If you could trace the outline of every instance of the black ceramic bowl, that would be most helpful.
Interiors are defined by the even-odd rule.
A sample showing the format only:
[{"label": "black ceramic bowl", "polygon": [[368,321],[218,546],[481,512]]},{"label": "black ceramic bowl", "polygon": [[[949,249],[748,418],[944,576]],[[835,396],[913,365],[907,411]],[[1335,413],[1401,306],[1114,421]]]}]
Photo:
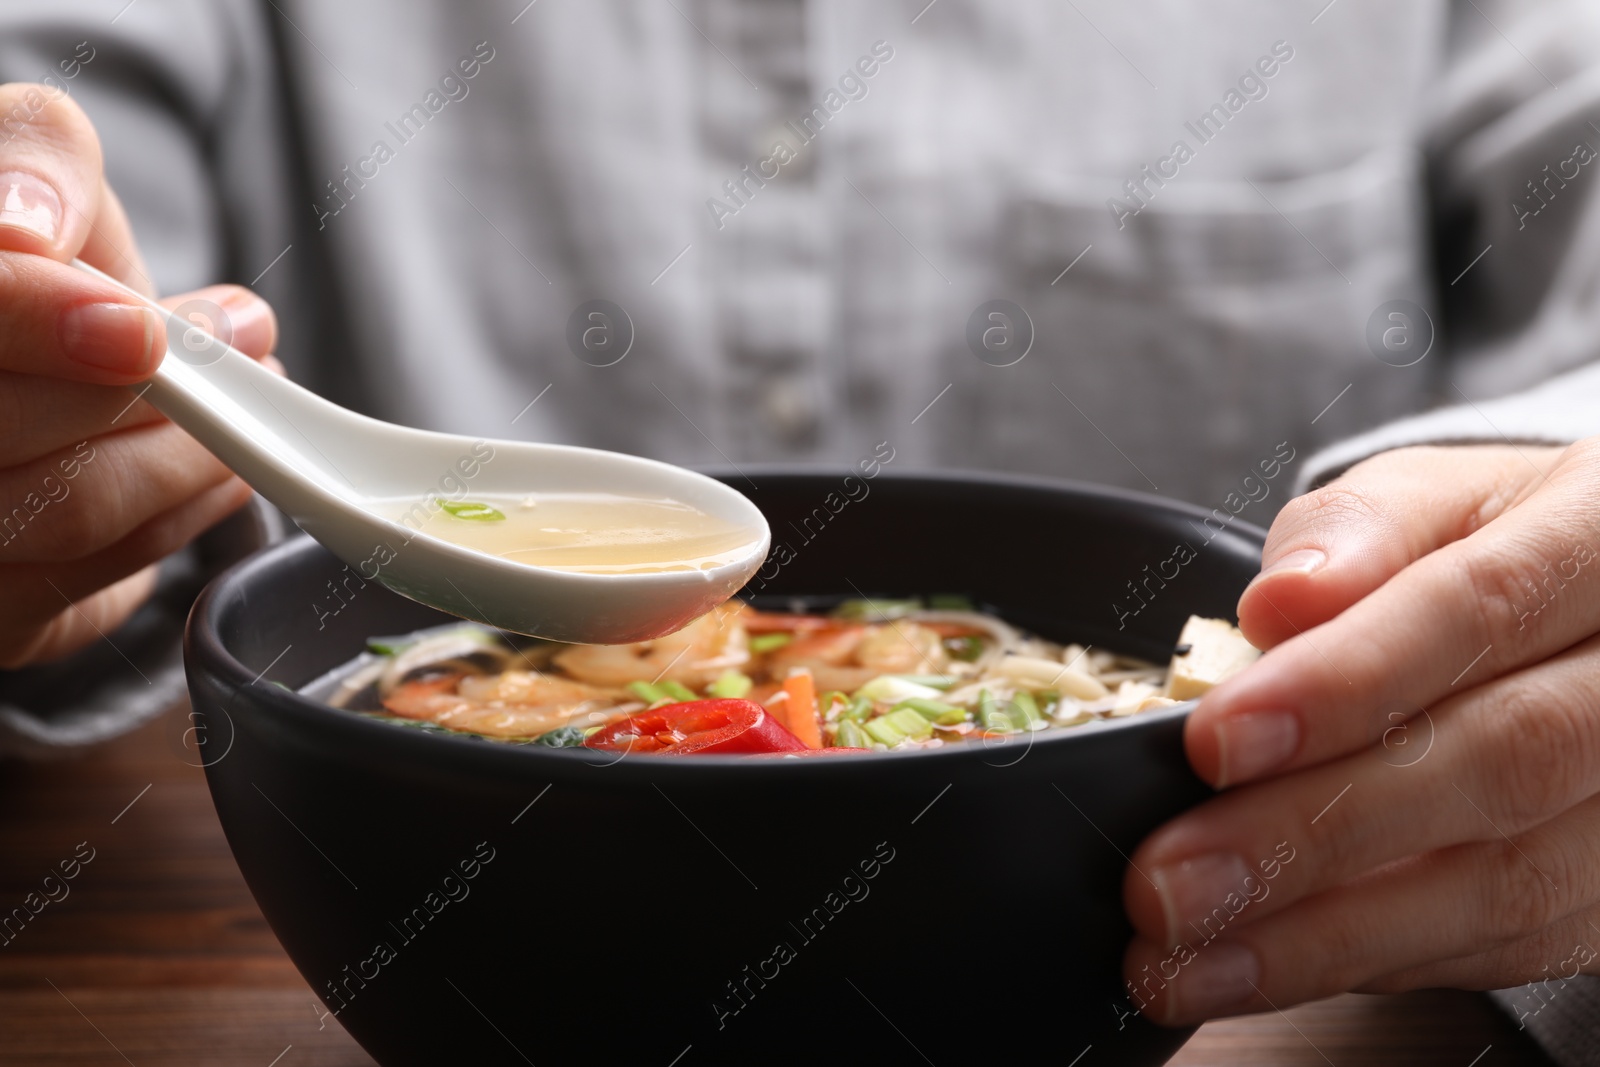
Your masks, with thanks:
[{"label": "black ceramic bowl", "polygon": [[[289,692],[359,653],[367,636],[435,625],[441,617],[370,582],[362,588],[325,550],[302,537],[248,560],[211,585],[195,607],[186,637],[189,679],[215,806],[244,876],[286,951],[339,1020],[384,1067],[449,1064],[939,1064],[1067,1064],[1092,1044],[1086,1063],[1161,1064],[1188,1036],[1143,1023],[1123,994],[1119,961],[1130,932],[1119,905],[1124,858],[1148,831],[1208,793],[1187,768],[1180,745],[1184,706],[987,748],[979,743],[928,752],[798,760],[627,757],[435,736],[327,708]],[[1218,534],[1199,510],[1144,496],[1080,485],[968,476],[861,477],[752,471],[753,491],[789,559],[766,569],[764,595],[965,594],[1036,633],[1164,660],[1188,613],[1228,616],[1259,560],[1260,531],[1237,524]],[[1197,552],[1174,576],[1170,561],[1181,542]]]}]

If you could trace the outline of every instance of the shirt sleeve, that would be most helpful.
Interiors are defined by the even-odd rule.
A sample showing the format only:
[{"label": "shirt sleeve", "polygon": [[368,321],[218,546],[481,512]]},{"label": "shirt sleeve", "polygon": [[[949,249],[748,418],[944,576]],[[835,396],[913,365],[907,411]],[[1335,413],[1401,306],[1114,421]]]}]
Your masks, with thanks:
[{"label": "shirt sleeve", "polygon": [[1391,423],[1328,447],[1308,458],[1295,484],[1296,494],[1326,483],[1362,460],[1391,449],[1416,445],[1467,444],[1562,445],[1600,433],[1600,366],[1590,366],[1557,377],[1516,395],[1492,401],[1470,401],[1461,393],[1460,403]]}]

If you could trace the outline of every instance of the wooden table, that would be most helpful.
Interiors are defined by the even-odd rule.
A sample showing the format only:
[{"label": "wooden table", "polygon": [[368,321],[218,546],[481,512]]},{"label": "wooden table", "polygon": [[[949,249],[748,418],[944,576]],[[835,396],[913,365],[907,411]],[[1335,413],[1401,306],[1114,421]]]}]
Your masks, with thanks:
[{"label": "wooden table", "polygon": [[[351,1067],[373,1063],[331,1018],[324,1027],[318,1002],[275,941],[236,868],[213,810],[201,771],[180,759],[186,709],[175,709],[169,716],[83,758],[62,763],[0,766],[0,915],[10,912],[85,841],[95,856],[54,900],[0,949],[0,1064],[65,1067],[120,1064],[222,1067]],[[1394,997],[1345,996],[1278,1014],[1208,1024],[1172,1064],[1288,1067],[1356,1064],[1461,1067],[1547,1064],[1531,1043],[1479,995],[1437,991]]]}]

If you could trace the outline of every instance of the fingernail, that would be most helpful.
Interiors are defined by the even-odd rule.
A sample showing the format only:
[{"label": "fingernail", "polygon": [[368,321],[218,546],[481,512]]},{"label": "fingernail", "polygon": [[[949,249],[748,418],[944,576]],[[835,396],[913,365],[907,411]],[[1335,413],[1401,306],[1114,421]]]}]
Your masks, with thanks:
[{"label": "fingernail", "polygon": [[231,336],[221,338],[228,343],[233,343],[231,337],[241,335],[272,319],[272,309],[266,300],[249,290],[239,289],[228,293],[219,303],[227,321],[223,326]]},{"label": "fingernail", "polygon": [[1252,872],[1240,856],[1230,853],[1211,853],[1192,858],[1173,865],[1156,867],[1151,872],[1151,880],[1157,889],[1165,917],[1167,946],[1175,946],[1197,935],[1200,939],[1214,938],[1246,903],[1245,882]]},{"label": "fingernail", "polygon": [[29,231],[48,243],[54,243],[60,235],[62,220],[62,206],[59,196],[53,187],[33,175],[21,172],[7,172],[0,175],[0,226]]},{"label": "fingernail", "polygon": [[256,317],[268,310],[267,302],[252,291],[241,287],[231,289],[220,299],[220,306],[227,312],[236,317]]},{"label": "fingernail", "polygon": [[1324,564],[1328,557],[1319,549],[1309,548],[1294,551],[1276,559],[1256,576],[1257,581],[1268,576],[1286,573],[1298,573],[1304,575],[1309,575]]},{"label": "fingernail", "polygon": [[165,335],[163,323],[154,310],[140,305],[108,303],[91,303],[70,308],[61,316],[59,336],[63,350],[70,359],[87,366],[134,376],[144,376],[151,370],[156,360],[154,349],[156,337]]},{"label": "fingernail", "polygon": [[1167,997],[1166,1022],[1196,1021],[1244,1004],[1257,992],[1260,969],[1255,953],[1240,943],[1217,941],[1198,948],[1193,959],[1183,966]]},{"label": "fingernail", "polygon": [[1284,712],[1258,712],[1224,717],[1215,727],[1219,767],[1218,780],[1214,783],[1218,789],[1261,776],[1280,767],[1294,755],[1300,742],[1300,725],[1297,716]]}]

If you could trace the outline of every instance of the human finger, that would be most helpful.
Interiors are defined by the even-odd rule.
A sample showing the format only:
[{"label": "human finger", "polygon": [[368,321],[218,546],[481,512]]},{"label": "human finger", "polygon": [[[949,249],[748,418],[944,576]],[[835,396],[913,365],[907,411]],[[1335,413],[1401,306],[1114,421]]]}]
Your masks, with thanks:
[{"label": "human finger", "polygon": [[1351,469],[1336,481],[1290,500],[1274,520],[1263,551],[1262,570],[1239,599],[1239,627],[1257,648],[1267,649],[1333,618],[1418,559],[1477,530],[1524,499],[1561,456],[1562,448],[1515,449],[1505,446],[1408,447],[1383,453]]},{"label": "human finger", "polygon": [[[1144,938],[1128,954],[1130,976],[1171,975],[1162,987],[1151,990],[1151,1017],[1173,1026],[1212,1017],[1281,1008],[1361,987],[1393,974],[1409,972],[1471,953],[1483,954],[1539,933],[1600,900],[1600,862],[1591,845],[1600,833],[1600,799],[1591,798],[1543,825],[1517,836],[1461,845],[1386,866],[1262,918],[1253,918],[1249,902],[1233,912],[1219,903],[1217,913],[1224,919],[1190,935],[1172,951]],[[1511,984],[1516,978],[1506,973],[1500,984]]]},{"label": "human finger", "polygon": [[[98,137],[86,114],[69,96],[45,86],[25,83],[0,84],[0,113],[21,118],[8,124],[8,136],[0,148],[0,250],[26,253],[63,262],[78,254],[90,236],[100,208],[102,187],[102,156]],[[106,246],[123,243],[125,233],[107,233]],[[115,229],[117,223],[107,219],[107,226]],[[108,267],[104,259],[94,265]]]},{"label": "human finger", "polygon": [[1197,773],[1219,787],[1307,766],[1366,748],[1395,725],[1385,708],[1425,708],[1465,686],[1540,660],[1600,630],[1600,567],[1590,566],[1600,552],[1600,438],[1570,447],[1550,474],[1523,503],[1472,534],[1424,556],[1336,618],[1282,644],[1245,671],[1208,693],[1186,724],[1186,750]]},{"label": "human finger", "polygon": [[[1501,840],[1547,822],[1600,791],[1600,688],[1592,684],[1600,665],[1600,636],[1541,663],[1494,680],[1431,708],[1420,724],[1416,747],[1395,749],[1380,744],[1363,752],[1227,792],[1161,826],[1134,851],[1123,897],[1133,925],[1150,940],[1173,946],[1207,921],[1226,918],[1216,912],[1220,901],[1250,899],[1253,922],[1388,863],[1468,842]],[[1299,859],[1268,871],[1260,863],[1286,845],[1299,851]],[[1419,736],[1422,725],[1432,729],[1427,740]]]},{"label": "human finger", "polygon": [[[152,406],[124,388],[13,372],[0,372],[0,465],[16,466],[100,434],[149,424],[163,418]],[[234,347],[253,358],[264,359],[276,345],[277,327],[270,306],[247,290],[237,286],[214,286],[163,301],[170,307],[191,306],[191,321],[201,326],[219,310],[226,316],[219,328]],[[265,364],[281,373],[282,366],[274,359]]]},{"label": "human finger", "polygon": [[0,564],[0,580],[8,589],[8,611],[0,623],[0,670],[55,659],[70,654],[114,630],[141,604],[153,586],[134,580],[154,565],[245,504],[252,495],[248,487],[234,477],[153,518],[113,544],[88,557],[66,563],[21,565]]},{"label": "human finger", "polygon": [[84,558],[117,541],[149,519],[232,477],[231,471],[173,423],[160,422],[101,436],[0,474],[0,558],[16,563],[64,562]]}]

